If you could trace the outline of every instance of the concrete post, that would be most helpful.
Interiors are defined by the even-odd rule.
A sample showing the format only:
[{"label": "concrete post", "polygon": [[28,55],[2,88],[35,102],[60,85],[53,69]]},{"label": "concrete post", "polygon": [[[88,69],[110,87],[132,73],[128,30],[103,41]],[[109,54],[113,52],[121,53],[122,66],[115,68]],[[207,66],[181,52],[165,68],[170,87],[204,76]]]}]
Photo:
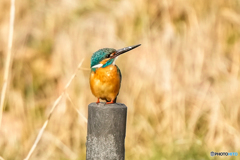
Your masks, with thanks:
[{"label": "concrete post", "polygon": [[88,107],[88,117],[87,138],[86,149],[87,151],[86,156],[86,160],[125,160],[125,143],[126,125],[127,111],[127,107],[123,104],[119,103],[109,104],[101,103],[97,104],[92,102]]}]

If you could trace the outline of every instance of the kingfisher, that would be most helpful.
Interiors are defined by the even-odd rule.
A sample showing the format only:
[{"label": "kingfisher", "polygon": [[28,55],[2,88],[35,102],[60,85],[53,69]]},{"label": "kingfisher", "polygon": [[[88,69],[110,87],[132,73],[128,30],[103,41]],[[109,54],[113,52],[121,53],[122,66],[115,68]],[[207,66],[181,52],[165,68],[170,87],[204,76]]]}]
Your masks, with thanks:
[{"label": "kingfisher", "polygon": [[135,45],[116,50],[117,49],[109,48],[104,48],[97,51],[92,55],[91,60],[91,66],[90,83],[90,87],[92,92],[95,97],[97,97],[97,104],[100,103],[100,99],[105,100],[107,104],[116,103],[117,96],[118,96],[121,85],[121,81],[122,77],[121,72],[117,65],[115,63],[119,55],[121,55],[135,48],[140,46],[142,44],[137,44],[139,45]]}]

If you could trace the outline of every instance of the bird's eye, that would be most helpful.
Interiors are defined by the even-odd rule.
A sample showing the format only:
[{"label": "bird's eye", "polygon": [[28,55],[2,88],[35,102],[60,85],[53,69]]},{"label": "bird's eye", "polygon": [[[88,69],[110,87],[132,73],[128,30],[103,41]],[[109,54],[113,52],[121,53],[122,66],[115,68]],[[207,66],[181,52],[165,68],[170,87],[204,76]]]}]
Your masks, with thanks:
[{"label": "bird's eye", "polygon": [[106,57],[106,58],[110,58],[110,54],[109,53]]}]

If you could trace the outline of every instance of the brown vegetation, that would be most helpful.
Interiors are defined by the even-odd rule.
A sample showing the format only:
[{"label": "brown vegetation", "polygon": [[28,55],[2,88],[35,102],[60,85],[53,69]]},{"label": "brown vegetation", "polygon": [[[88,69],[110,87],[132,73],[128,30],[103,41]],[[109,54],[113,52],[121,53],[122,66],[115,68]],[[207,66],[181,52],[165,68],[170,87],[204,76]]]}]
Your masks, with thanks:
[{"label": "brown vegetation", "polygon": [[[73,106],[77,107],[79,112],[87,118],[87,105],[97,99],[91,94],[88,81],[89,77],[90,56],[98,49],[108,47],[117,49],[141,43],[142,46],[120,57],[117,63],[122,72],[123,78],[122,86],[118,98],[118,102],[125,103],[128,107],[126,146],[126,160],[192,159],[210,159],[210,151],[219,151],[240,152],[240,42],[240,2],[236,0],[204,0],[200,1],[188,0],[172,0],[166,1],[148,0],[116,0],[112,1],[54,0],[22,1],[16,0],[16,7],[12,54],[12,67],[9,72],[11,78],[8,85],[4,107],[2,123],[0,130],[0,156],[7,160],[25,158],[33,144],[40,129],[46,120],[55,100],[64,91],[64,87],[76,70],[81,60],[85,59],[79,71],[66,91],[71,100],[65,94],[55,110],[42,137],[30,159],[85,159],[86,122]],[[6,61],[8,45],[10,0],[1,0],[0,5],[0,85],[2,90],[4,67]]]}]

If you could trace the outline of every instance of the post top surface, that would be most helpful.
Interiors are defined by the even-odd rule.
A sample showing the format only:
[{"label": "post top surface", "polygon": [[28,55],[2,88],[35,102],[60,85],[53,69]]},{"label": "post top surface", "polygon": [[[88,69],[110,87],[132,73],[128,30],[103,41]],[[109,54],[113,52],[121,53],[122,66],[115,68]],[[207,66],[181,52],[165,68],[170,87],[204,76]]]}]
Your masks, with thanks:
[{"label": "post top surface", "polygon": [[128,107],[124,104],[120,103],[107,104],[103,102],[98,103],[98,105],[96,102],[92,102],[94,103],[89,104],[89,107],[93,107],[106,108],[126,108]]}]

